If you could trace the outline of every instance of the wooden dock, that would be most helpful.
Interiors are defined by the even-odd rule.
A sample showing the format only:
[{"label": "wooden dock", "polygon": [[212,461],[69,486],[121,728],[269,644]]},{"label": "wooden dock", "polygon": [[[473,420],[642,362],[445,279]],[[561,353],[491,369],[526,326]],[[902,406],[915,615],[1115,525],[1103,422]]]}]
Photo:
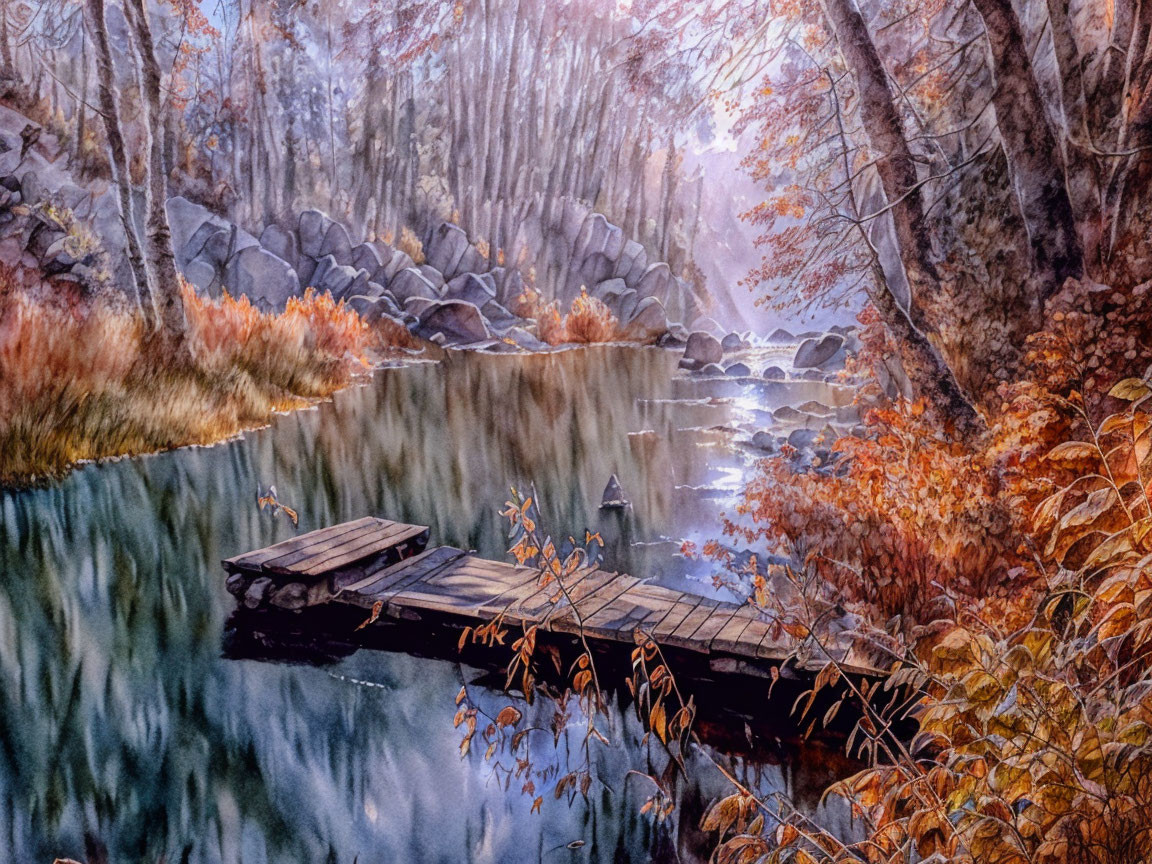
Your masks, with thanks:
[{"label": "wooden dock", "polygon": [[229,589],[249,610],[270,607],[296,611],[315,606],[359,607],[379,625],[422,620],[452,628],[481,625],[498,617],[512,628],[536,624],[550,633],[575,635],[581,630],[589,642],[634,644],[634,631],[641,629],[663,646],[709,656],[714,670],[767,675],[767,670],[790,656],[790,646],[748,605],[714,600],[645,582],[632,576],[598,569],[575,575],[565,586],[567,596],[559,597],[556,583],[541,587],[536,569],[482,559],[464,550],[445,546],[426,549],[430,529],[370,517],[301,535],[285,542],[224,560]]}]

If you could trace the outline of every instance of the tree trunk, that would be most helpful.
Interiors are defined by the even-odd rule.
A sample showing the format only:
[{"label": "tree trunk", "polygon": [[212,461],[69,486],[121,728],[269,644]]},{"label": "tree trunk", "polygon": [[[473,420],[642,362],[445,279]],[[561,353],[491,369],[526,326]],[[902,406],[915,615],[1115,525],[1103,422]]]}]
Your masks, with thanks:
[{"label": "tree trunk", "polygon": [[153,296],[160,325],[168,336],[180,337],[185,331],[183,300],[165,205],[167,198],[167,174],[165,165],[160,94],[161,78],[144,0],[129,0],[125,6],[138,53],[146,145],[149,153],[146,187],[147,216],[146,231],[150,265],[154,275]]},{"label": "tree trunk", "polygon": [[1043,98],[1030,61],[1020,22],[1009,0],[973,0],[983,20],[990,48],[995,81],[993,103],[1015,193],[1028,231],[1034,275],[1038,282],[1042,297],[1047,297],[1059,290],[1067,278],[1077,278],[1083,274],[1083,253],[1076,231],[1072,206],[1065,183],[1064,161],[1045,113]]},{"label": "tree trunk", "polygon": [[82,27],[80,32],[81,48],[81,56],[80,97],[77,107],[76,140],[75,156],[81,177],[86,174],[86,170],[84,146],[87,133],[87,116],[86,112],[89,86],[89,74],[87,52],[87,36],[85,31]]},{"label": "tree trunk", "polygon": [[1099,191],[1100,185],[1091,154],[1087,148],[1093,140],[1093,133],[1088,124],[1082,59],[1074,37],[1070,19],[1069,0],[1047,0],[1049,21],[1061,90],[1064,123],[1063,150],[1066,168],[1066,185],[1073,208],[1086,267],[1096,271],[1099,262],[1102,211]]},{"label": "tree trunk", "polygon": [[[854,0],[824,0],[824,7],[846,61],[856,77],[861,116],[872,147],[878,157],[877,170],[896,225],[896,240],[911,295],[907,311],[897,302],[863,222],[855,225],[872,253],[876,287],[868,294],[899,350],[902,365],[917,394],[932,404],[945,424],[951,424],[954,436],[963,442],[972,439],[986,427],[937,349],[918,325],[912,312],[917,298],[927,291],[936,294],[941,287],[934,263],[914,164],[879,56]],[[851,162],[844,152],[845,181],[857,220],[863,215],[857,207]],[[831,85],[841,137],[845,136],[835,84]]]},{"label": "tree trunk", "polygon": [[111,172],[117,186],[121,220],[126,239],[127,255],[133,275],[138,302],[150,320],[154,322],[156,311],[149,278],[135,222],[128,159],[121,128],[114,69],[105,16],[104,0],[86,0],[85,12],[88,26],[92,34],[96,57],[98,94],[108,147]]},{"label": "tree trunk", "polygon": [[950,425],[953,437],[962,442],[970,442],[986,429],[984,422],[961,389],[952,371],[925,335],[917,329],[905,310],[899,306],[887,285],[882,272],[877,272],[878,288],[868,293],[897,347],[903,368],[918,395],[923,396],[934,408],[946,428]]},{"label": "tree trunk", "polygon": [[935,263],[914,156],[908,145],[890,84],[878,52],[855,0],[823,0],[823,7],[845,60],[856,80],[859,97],[859,110],[871,148],[877,160],[876,167],[891,213],[910,292],[909,314],[914,324],[922,329],[935,329],[924,314],[924,307],[941,301],[940,277]]},{"label": "tree trunk", "polygon": [[0,0],[0,77],[6,80],[13,80],[17,77],[13,57],[8,24],[8,17],[7,0]]}]

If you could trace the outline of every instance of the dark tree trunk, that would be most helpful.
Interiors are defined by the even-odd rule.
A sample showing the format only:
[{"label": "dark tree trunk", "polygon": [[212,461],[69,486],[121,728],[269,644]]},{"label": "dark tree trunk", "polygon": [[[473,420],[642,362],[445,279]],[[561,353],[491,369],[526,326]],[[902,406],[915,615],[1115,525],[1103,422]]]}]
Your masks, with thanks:
[{"label": "dark tree trunk", "polygon": [[859,110],[871,147],[877,158],[876,168],[891,211],[897,241],[910,290],[909,314],[916,325],[923,329],[934,329],[924,314],[924,308],[939,302],[941,292],[940,279],[935,263],[915,161],[907,142],[893,92],[878,52],[855,0],[823,0],[823,7],[845,60],[855,77],[859,96]]},{"label": "dark tree trunk", "polygon": [[[917,393],[933,405],[945,423],[953,423],[956,438],[970,441],[985,425],[958,383],[950,368],[915,320],[916,300],[929,293],[935,300],[941,287],[934,261],[915,166],[879,55],[854,0],[824,0],[824,7],[843,54],[856,79],[862,120],[872,148],[878,156],[877,168],[896,228],[896,241],[911,293],[908,311],[898,303],[876,257],[876,288],[870,292],[871,299],[897,346],[905,372]],[[855,202],[850,162],[845,156],[845,181]],[[858,224],[858,229],[870,245],[864,225]]]},{"label": "dark tree trunk", "polygon": [[951,370],[925,335],[917,329],[904,309],[899,306],[887,286],[882,273],[878,273],[879,288],[870,292],[870,297],[897,346],[903,368],[918,395],[923,396],[933,407],[946,427],[950,425],[953,438],[969,443],[986,429],[984,422],[968,400]]},{"label": "dark tree trunk", "polygon": [[1066,168],[1066,183],[1075,218],[1086,267],[1094,271],[1098,269],[1102,226],[1102,211],[1099,191],[1100,185],[1093,158],[1088,149],[1093,139],[1093,133],[1088,124],[1083,66],[1084,60],[1081,56],[1074,37],[1070,17],[1069,0],[1047,0],[1049,23],[1061,86],[1061,101],[1064,121],[1063,150]]},{"label": "dark tree trunk", "polygon": [[993,102],[1016,197],[1028,231],[1034,272],[1043,298],[1055,293],[1068,278],[1077,278],[1083,274],[1083,253],[1077,234],[1071,202],[1065,184],[1064,161],[1045,112],[1044,103],[1031,63],[1019,20],[1009,0],[972,0],[985,23],[995,80]]}]

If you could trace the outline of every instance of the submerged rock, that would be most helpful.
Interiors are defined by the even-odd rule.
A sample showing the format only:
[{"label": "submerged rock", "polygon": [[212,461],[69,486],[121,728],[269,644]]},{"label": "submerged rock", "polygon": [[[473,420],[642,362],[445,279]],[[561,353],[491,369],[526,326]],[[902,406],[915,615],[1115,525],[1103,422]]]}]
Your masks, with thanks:
[{"label": "submerged rock", "polygon": [[616,474],[612,474],[604,490],[600,507],[603,509],[621,509],[629,507],[630,503],[624,494]]},{"label": "submerged rock", "polygon": [[714,336],[706,332],[698,330],[688,336],[683,359],[695,361],[702,364],[718,363],[723,357],[723,351],[720,341]]},{"label": "submerged rock", "polygon": [[844,343],[844,337],[833,332],[820,337],[806,339],[798,348],[793,363],[794,367],[798,369],[808,369],[818,367],[831,360],[842,347]]},{"label": "submerged rock", "polygon": [[787,376],[785,371],[781,367],[773,365],[766,368],[762,373],[762,377],[768,380],[784,380]]},{"label": "submerged rock", "polygon": [[735,363],[725,368],[725,373],[731,377],[747,377],[751,375],[751,370],[745,363]]}]

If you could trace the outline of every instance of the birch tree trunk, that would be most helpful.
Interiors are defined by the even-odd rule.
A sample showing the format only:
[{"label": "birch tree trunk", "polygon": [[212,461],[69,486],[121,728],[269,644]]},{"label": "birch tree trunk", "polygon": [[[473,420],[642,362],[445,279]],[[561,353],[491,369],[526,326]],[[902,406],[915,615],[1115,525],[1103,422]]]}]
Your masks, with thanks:
[{"label": "birch tree trunk", "polygon": [[173,337],[181,337],[185,330],[183,299],[165,206],[167,198],[167,175],[164,157],[163,129],[160,97],[161,77],[144,0],[127,0],[125,6],[139,61],[139,72],[146,145],[149,153],[146,182],[146,232],[149,264],[153,275],[153,297],[160,325],[166,334]]},{"label": "birch tree trunk", "polygon": [[146,317],[154,322],[156,313],[151,286],[135,222],[128,159],[121,128],[114,69],[105,16],[104,0],[86,0],[85,15],[87,25],[92,34],[96,60],[98,95],[108,148],[111,171],[117,187],[121,220],[126,239],[127,255],[133,276],[137,299]]}]

